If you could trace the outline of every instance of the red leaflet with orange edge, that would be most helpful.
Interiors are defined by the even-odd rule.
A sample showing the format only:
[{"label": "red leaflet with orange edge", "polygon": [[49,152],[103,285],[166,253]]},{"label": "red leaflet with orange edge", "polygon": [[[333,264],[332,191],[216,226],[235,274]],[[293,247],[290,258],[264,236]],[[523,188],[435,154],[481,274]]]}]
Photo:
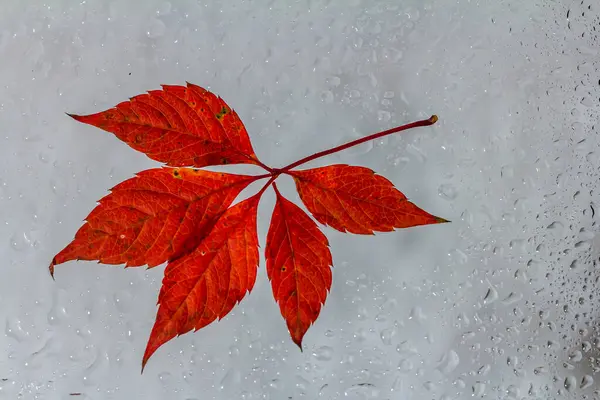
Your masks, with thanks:
[{"label": "red leaflet with orange edge", "polygon": [[255,177],[181,168],[161,168],[142,171],[136,177],[126,180],[112,189],[110,194],[101,199],[98,206],[90,213],[70,244],[54,257],[50,268],[52,273],[55,265],[71,260],[96,260],[105,264],[125,264],[129,266],[147,265],[151,267],[164,263],[194,249],[204,233],[211,229],[216,220],[229,206],[238,194],[253,181]]},{"label": "red leaflet with orange edge", "polygon": [[280,307],[281,313],[286,322],[293,341],[302,349],[302,339],[307,330],[318,317],[332,283],[332,275],[331,271],[332,259],[328,245],[328,240],[309,216],[295,204],[284,198],[274,185],[276,196],[276,202],[268,232],[265,256],[267,264],[267,273],[272,285],[273,295]]},{"label": "red leaflet with orange edge", "polygon": [[223,100],[212,93],[198,86],[188,83],[187,87],[163,85],[163,90],[155,90],[132,98],[128,101],[119,104],[114,108],[95,114],[83,116],[68,114],[75,119],[112,133],[131,147],[145,154],[152,159],[163,162],[170,166],[190,166],[199,167],[228,164],[259,164],[249,139],[246,129],[236,113]]},{"label": "red leaflet with orange edge", "polygon": [[288,172],[294,178],[301,200],[316,219],[323,224],[328,225],[342,232],[348,232],[358,234],[371,234],[375,231],[387,232],[399,228],[404,228],[422,225],[449,222],[444,219],[437,217],[426,212],[407,200],[406,196],[396,189],[390,181],[367,168],[347,165],[333,165],[324,167]]},{"label": "red leaflet with orange edge", "polygon": [[186,333],[193,329],[197,330],[209,324],[218,318],[223,318],[252,288],[255,282],[258,263],[258,242],[256,230],[256,216],[260,195],[255,195],[230,208],[221,216],[214,227],[193,252],[169,263],[166,269],[158,301],[160,305],[154,326],[151,333],[142,362],[142,370],[152,354],[163,344],[174,337]]}]

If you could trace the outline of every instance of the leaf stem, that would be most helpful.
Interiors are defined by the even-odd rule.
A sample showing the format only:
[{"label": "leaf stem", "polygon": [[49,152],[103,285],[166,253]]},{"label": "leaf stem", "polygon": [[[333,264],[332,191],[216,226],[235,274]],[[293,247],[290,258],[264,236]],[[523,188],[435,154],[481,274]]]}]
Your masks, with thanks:
[{"label": "leaf stem", "polygon": [[[254,182],[255,181],[261,179],[262,179],[274,176],[275,174],[275,172],[273,172],[269,173],[260,175],[252,176]],[[276,174],[279,175],[279,173]]]},{"label": "leaf stem", "polygon": [[253,159],[253,162],[258,166],[269,172],[271,174],[269,174],[264,177],[268,176],[272,176],[271,175],[274,171],[274,169],[261,162],[261,161],[257,159]]},{"label": "leaf stem", "polygon": [[269,186],[276,180],[279,175],[279,173],[277,173],[273,175],[268,175],[266,176],[271,176],[269,180],[267,182],[256,195],[260,197]]},{"label": "leaf stem", "polygon": [[433,125],[437,122],[438,118],[436,115],[432,115],[430,118],[417,121],[397,127],[377,133],[358,139],[336,147],[316,153],[312,155],[299,160],[281,169],[268,168],[273,176],[279,173],[286,173],[293,168],[314,160],[346,149],[363,143],[372,140],[379,138],[398,132],[413,128]]}]

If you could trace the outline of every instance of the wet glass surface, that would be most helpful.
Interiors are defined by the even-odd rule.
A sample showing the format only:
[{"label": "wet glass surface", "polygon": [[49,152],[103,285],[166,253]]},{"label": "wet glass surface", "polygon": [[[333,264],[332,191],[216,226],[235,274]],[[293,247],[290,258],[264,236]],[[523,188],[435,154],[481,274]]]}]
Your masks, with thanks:
[{"label": "wet glass surface", "polygon": [[[46,4],[5,0],[0,5],[0,188],[1,269],[0,294],[0,399],[385,399],[594,399],[599,395],[598,268],[598,124],[600,89],[598,55],[599,5],[593,1],[364,1],[360,0],[244,1],[55,1]],[[63,113],[87,114],[101,111],[144,91],[187,81],[206,87],[223,97],[244,120],[257,154],[269,165],[281,166],[322,149],[436,113],[441,119],[434,127],[408,131],[356,147],[313,164],[345,163],[369,167],[390,179],[412,201],[453,223],[359,237],[324,228],[333,252],[333,286],[321,315],[304,339],[304,353],[293,345],[272,295],[262,258],[254,291],[222,321],[170,341],[155,354],[141,376],[140,363],[154,317],[164,266],[148,270],[74,261],[59,267],[53,282],[46,269],[53,256],[69,242],[87,214],[108,189],[141,170],[159,165],[101,130],[75,122]],[[258,230],[262,253],[274,198],[270,191],[259,207]],[[296,201],[291,180],[281,180],[280,189]],[[232,166],[231,172],[257,172],[249,167]]]}]

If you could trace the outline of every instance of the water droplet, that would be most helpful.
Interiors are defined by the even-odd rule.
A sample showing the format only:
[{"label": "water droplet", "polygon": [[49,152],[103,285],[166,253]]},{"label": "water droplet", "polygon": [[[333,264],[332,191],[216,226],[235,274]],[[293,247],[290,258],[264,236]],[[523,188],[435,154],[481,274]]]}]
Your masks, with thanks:
[{"label": "water droplet", "polygon": [[523,295],[521,293],[517,293],[511,292],[506,298],[502,300],[502,303],[506,305],[510,305],[519,301],[523,298]]},{"label": "water droplet", "polygon": [[409,315],[409,320],[411,320],[422,321],[426,319],[426,317],[421,307],[417,306],[416,306],[411,309],[411,311]]},{"label": "water droplet", "polygon": [[331,91],[327,90],[328,91],[323,91],[321,94],[321,101],[328,104],[332,103],[334,99],[334,95]]},{"label": "water droplet", "polygon": [[438,190],[438,194],[443,198],[447,200],[455,200],[458,194],[457,190],[454,185],[450,184],[443,184],[439,186]]},{"label": "water droplet", "polygon": [[11,236],[10,243],[12,248],[17,251],[25,251],[32,246],[32,241],[28,234],[24,232],[13,235],[12,238]]},{"label": "water droplet", "polygon": [[410,372],[413,368],[413,364],[411,360],[407,359],[401,359],[398,366],[398,370],[401,372],[405,373]]},{"label": "water droplet", "polygon": [[238,386],[241,382],[241,373],[239,370],[232,368],[227,371],[221,380],[219,387],[221,391],[230,389]]},{"label": "water droplet", "polygon": [[391,162],[392,165],[396,167],[403,168],[410,163],[410,158],[402,156],[398,156],[398,157],[393,156],[389,158]]},{"label": "water droplet", "polygon": [[582,352],[578,350],[573,350],[568,356],[570,361],[575,363],[581,361],[583,357]]},{"label": "water droplet", "polygon": [[457,353],[453,350],[449,350],[448,352],[443,355],[439,362],[437,369],[444,374],[448,374],[454,370],[460,364],[460,359]]},{"label": "water droplet", "polygon": [[514,278],[517,280],[522,282],[526,282],[527,280],[527,276],[524,270],[520,269],[518,269],[515,271]]},{"label": "water droplet", "polygon": [[534,374],[537,375],[542,375],[547,374],[547,368],[543,366],[541,366],[534,369]]},{"label": "water droplet", "polygon": [[563,229],[564,227],[564,225],[559,221],[555,221],[553,222],[547,226],[547,229]]},{"label": "water droplet", "polygon": [[313,352],[313,357],[318,360],[321,361],[329,361],[332,359],[333,353],[333,348],[329,346],[322,346],[318,348]]},{"label": "water droplet", "polygon": [[56,325],[60,324],[61,320],[62,320],[68,317],[68,314],[66,308],[55,303],[57,302],[55,301],[47,316],[48,322],[52,325]]},{"label": "water droplet", "polygon": [[42,152],[40,152],[38,156],[39,160],[43,163],[48,163],[49,161],[49,157],[46,153]]},{"label": "water droplet", "polygon": [[584,375],[581,382],[580,387],[580,389],[585,389],[593,385],[594,381],[593,377],[589,375]]},{"label": "water droplet", "polygon": [[486,384],[478,381],[472,387],[472,395],[478,397],[484,396],[486,388]]},{"label": "water droplet", "polygon": [[488,374],[491,369],[491,368],[490,364],[485,364],[478,369],[477,374],[481,376],[484,376]]},{"label": "water droplet", "polygon": [[498,299],[499,296],[497,291],[491,284],[483,300],[485,305],[486,304],[490,304],[494,302]]},{"label": "water droplet", "polygon": [[515,399],[520,398],[520,390],[514,385],[510,385],[507,389],[508,398]]},{"label": "water droplet", "polygon": [[360,343],[365,341],[367,338],[367,333],[364,328],[359,328],[354,332],[354,336],[353,334],[355,340]]},{"label": "water droplet", "polygon": [[588,352],[592,350],[592,345],[589,341],[586,341],[582,342],[582,351],[587,353]]},{"label": "water droplet", "polygon": [[240,355],[240,350],[238,346],[233,345],[229,347],[229,353],[230,357],[236,357]]},{"label": "water droplet", "polygon": [[332,76],[329,80],[329,84],[334,87],[338,87],[341,83],[341,79],[337,76]]},{"label": "water droplet", "polygon": [[403,342],[399,344],[396,348],[396,351],[401,354],[418,354],[418,352],[416,348],[407,341],[403,341]]},{"label": "water droplet", "polygon": [[165,2],[156,10],[157,15],[169,15],[171,12],[172,7],[171,3],[167,2]]},{"label": "water droplet", "polygon": [[382,122],[386,122],[390,121],[391,117],[391,113],[389,111],[383,110],[377,110],[378,120]]},{"label": "water droplet", "polygon": [[547,348],[550,349],[555,350],[561,347],[559,343],[552,340],[548,340],[547,343]]},{"label": "water droplet", "polygon": [[564,381],[564,388],[569,392],[574,391],[572,390],[576,389],[577,384],[576,379],[574,376],[567,376]]},{"label": "water droplet", "polygon": [[384,329],[380,332],[380,336],[382,341],[384,345],[390,345],[392,344],[392,340],[396,335],[397,331],[395,327],[392,327]]},{"label": "water droplet", "polygon": [[165,25],[161,20],[154,18],[150,23],[150,24],[146,33],[149,38],[154,39],[158,38],[164,35],[166,31],[166,27]]},{"label": "water droplet", "polygon": [[14,339],[18,342],[24,341],[27,337],[27,333],[23,330],[21,325],[21,321],[13,317],[10,317],[6,319],[5,332],[6,336]]}]

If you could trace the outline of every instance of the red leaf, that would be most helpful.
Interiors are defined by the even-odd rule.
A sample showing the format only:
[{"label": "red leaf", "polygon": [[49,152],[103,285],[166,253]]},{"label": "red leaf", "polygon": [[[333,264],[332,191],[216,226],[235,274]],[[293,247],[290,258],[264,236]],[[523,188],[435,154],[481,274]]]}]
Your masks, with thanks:
[{"label": "red leaf", "polygon": [[149,157],[172,166],[192,166],[199,167],[215,165],[243,163],[250,164],[260,164],[252,148],[246,129],[236,113],[223,100],[212,93],[198,86],[188,83],[187,87],[163,85],[163,90],[157,90],[133,97],[128,101],[120,103],[114,108],[96,114],[81,116],[68,114],[78,121],[98,127],[115,135],[134,149],[144,153]]},{"label": "red leaf", "polygon": [[[293,176],[302,201],[318,221],[341,231],[363,234],[427,224],[447,222],[422,210],[413,204],[386,179],[363,167],[340,165],[297,171],[293,169],[311,161],[387,135],[436,123],[436,116],[383,131],[310,155],[283,168],[270,168],[257,159],[244,126],[234,111],[221,99],[204,89],[188,83],[187,87],[166,85],[160,90],[137,96],[109,110],[88,116],[70,115],[75,119],[113,133],[133,148],[173,167],[218,165],[236,163],[256,164],[266,170],[267,174],[256,176],[235,175],[184,168],[167,168],[146,170],[114,187],[88,216],[71,243],[54,257],[49,269],[53,275],[55,265],[74,259],[99,261],[105,264],[147,265],[152,267],[168,261],[158,300],[158,312],[143,358],[142,369],[157,349],[175,336],[199,329],[228,314],[254,285],[258,265],[257,210],[261,194],[272,182],[276,193],[276,202],[267,238],[266,252],[267,270],[274,296],[293,340],[302,349],[303,336],[318,317],[332,284],[332,259],[327,240],[314,221],[299,207],[282,196],[273,182],[283,173]],[[251,183],[260,178],[269,178],[267,184],[255,195],[230,208],[239,193]]]},{"label": "red leaf", "polygon": [[294,342],[302,349],[301,344],[304,335],[310,326],[317,318],[324,303],[332,282],[331,266],[332,262],[327,239],[310,217],[296,205],[283,197],[274,185],[277,197],[267,238],[266,251],[267,272],[272,285],[274,298],[279,304],[282,315],[286,321],[290,333]]},{"label": "red leaf", "polygon": [[294,178],[298,192],[304,204],[316,219],[323,224],[328,225],[342,232],[347,232],[359,234],[371,234],[375,231],[387,232],[399,228],[404,228],[421,225],[449,222],[444,219],[431,215],[407,200],[404,194],[397,190],[390,181],[367,168],[347,165],[333,165],[324,167],[289,172]]},{"label": "red leaf", "polygon": [[86,222],[75,235],[75,239],[63,250],[55,256],[50,267],[52,274],[55,265],[71,260],[96,260],[105,264],[120,264],[124,263],[128,266],[138,266],[146,264],[151,267],[161,264],[168,260],[176,258],[194,249],[205,234],[244,188],[255,179],[250,176],[228,174],[184,168],[159,168],[140,172],[136,177],[126,180],[112,189],[110,194],[101,199],[98,206],[87,216]]},{"label": "red leaf", "polygon": [[254,285],[258,263],[258,242],[256,230],[256,216],[260,195],[256,195],[228,209],[220,218],[208,235],[204,237],[197,248],[189,254],[169,263],[166,269],[158,301],[160,305],[157,315],[143,359],[142,369],[150,357],[160,346],[174,337],[185,333],[193,329],[197,330],[209,324],[218,318],[223,318],[244,296]]}]

